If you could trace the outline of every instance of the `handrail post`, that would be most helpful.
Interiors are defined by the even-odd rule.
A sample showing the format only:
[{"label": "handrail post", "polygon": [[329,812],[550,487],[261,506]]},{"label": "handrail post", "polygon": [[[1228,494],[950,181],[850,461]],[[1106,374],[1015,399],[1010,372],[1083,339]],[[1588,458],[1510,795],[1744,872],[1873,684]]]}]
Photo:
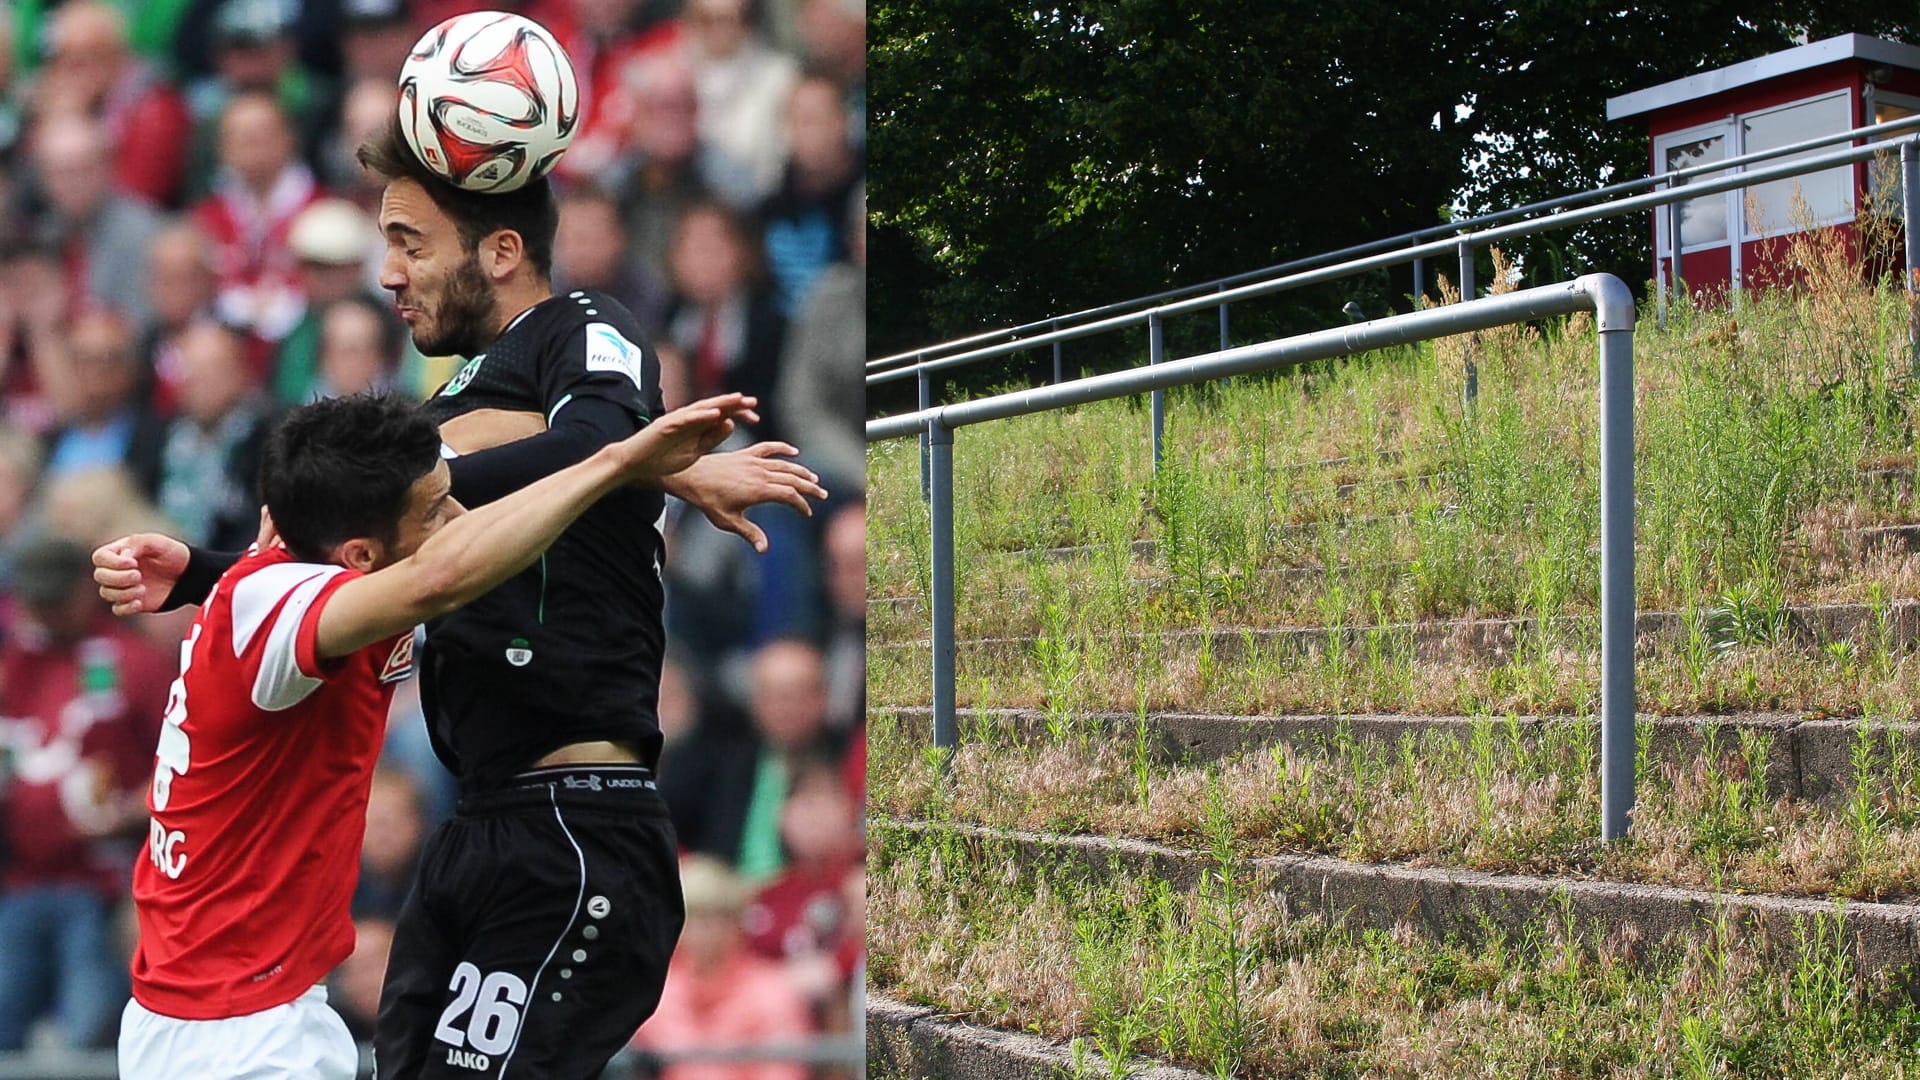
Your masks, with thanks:
[{"label": "handrail post", "polygon": [[[1230,348],[1229,331],[1229,304],[1223,301],[1218,308],[1219,336],[1219,349],[1224,351]],[[1221,292],[1226,291],[1223,286]]]},{"label": "handrail post", "polygon": [[[921,488],[923,501],[927,501],[930,496],[929,436],[923,432],[920,438]],[[924,411],[931,407],[930,374],[923,368],[917,372],[918,396],[918,409]],[[920,359],[916,357],[916,364],[923,363]]]},{"label": "handrail post", "polygon": [[[1165,390],[1157,389],[1151,392],[1150,401],[1152,458],[1153,471],[1157,476],[1163,455],[1164,409]],[[1163,361],[1164,343],[1163,325],[1159,314],[1149,314],[1149,331],[1150,339],[1149,366],[1157,365]]]},{"label": "handrail post", "polygon": [[[1062,356],[1063,342],[1057,340],[1052,343],[1053,383],[1057,385],[1064,381],[1063,374],[1063,363]],[[1050,325],[1051,331],[1057,332],[1059,328],[1059,320],[1053,320]]]},{"label": "handrail post", "polygon": [[943,751],[943,764],[949,765],[956,745],[954,547],[952,472],[953,431],[935,419],[928,421],[926,437],[931,448],[931,610],[934,746]]},{"label": "handrail post", "polygon": [[[1667,281],[1663,269],[1656,242],[1654,254],[1655,258],[1655,280],[1657,300],[1656,311],[1656,328],[1664,330],[1667,324]],[[1660,208],[1655,207],[1654,212],[1656,239],[1660,234],[1659,223]],[[1670,181],[1660,186],[1664,190],[1671,190],[1673,185]],[[1669,215],[1676,211],[1670,206],[1666,208]]]},{"label": "handrail post", "polygon": [[1904,241],[1909,327],[1910,363],[1915,374],[1920,376],[1920,238],[1920,188],[1920,156],[1913,141],[1909,140],[1901,144],[1901,158]]},{"label": "handrail post", "polygon": [[[1425,286],[1424,259],[1420,258],[1414,258],[1411,264],[1413,309],[1417,311],[1421,306],[1421,302],[1424,298]],[[1420,246],[1420,241],[1416,240],[1414,246]]]},{"label": "handrail post", "polygon": [[1683,298],[1682,231],[1683,202],[1676,201],[1666,204],[1668,213],[1668,229],[1669,261],[1668,265],[1669,289],[1672,295],[1672,304],[1677,308]]},{"label": "handrail post", "polygon": [[[1461,238],[1457,245],[1460,275],[1460,296],[1462,304],[1473,300],[1476,286],[1474,279],[1475,272],[1473,244],[1469,238]],[[1465,376],[1464,397],[1465,404],[1470,410],[1477,399],[1477,368],[1473,350],[1474,338],[1469,334],[1466,339],[1464,369]]]},{"label": "handrail post", "polygon": [[1635,799],[1636,744],[1634,506],[1634,408],[1631,298],[1610,325],[1604,305],[1600,309],[1601,455],[1602,655],[1601,745],[1602,840],[1607,841],[1626,836]]}]

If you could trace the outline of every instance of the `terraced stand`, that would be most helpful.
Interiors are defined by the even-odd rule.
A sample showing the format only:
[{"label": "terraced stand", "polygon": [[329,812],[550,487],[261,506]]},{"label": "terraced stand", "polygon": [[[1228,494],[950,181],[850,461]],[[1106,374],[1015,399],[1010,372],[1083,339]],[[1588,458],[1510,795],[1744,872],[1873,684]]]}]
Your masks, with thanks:
[{"label": "terraced stand", "polygon": [[1920,1071],[1920,659],[1920,586],[1903,298],[1832,279],[1797,298],[1759,296],[1741,318],[1682,310],[1661,334],[1641,324],[1638,557],[1639,799],[1627,841],[1598,842],[1595,446],[1580,409],[1593,398],[1590,333],[1577,326],[1480,338],[1480,405],[1470,420],[1457,407],[1458,343],[1376,356],[1170,402],[1167,464],[1151,476],[1136,416],[1115,402],[1004,425],[955,447],[959,748],[949,759],[929,750],[926,517],[911,445],[869,452],[870,1050],[877,1076],[1149,1075],[1150,1066],[1229,1075],[1891,1075]]}]

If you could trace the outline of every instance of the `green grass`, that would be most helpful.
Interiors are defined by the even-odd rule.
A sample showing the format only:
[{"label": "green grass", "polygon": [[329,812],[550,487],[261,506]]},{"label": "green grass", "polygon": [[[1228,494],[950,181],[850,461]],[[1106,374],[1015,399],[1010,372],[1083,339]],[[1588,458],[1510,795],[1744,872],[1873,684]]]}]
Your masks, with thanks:
[{"label": "green grass", "polygon": [[1803,922],[1796,961],[1767,963],[1724,913],[1685,948],[1649,950],[1618,937],[1595,945],[1566,911],[1543,918],[1523,932],[1435,943],[1413,930],[1351,931],[1290,914],[1225,850],[1192,892],[1117,866],[1096,872],[1076,863],[1024,856],[1007,843],[939,830],[910,831],[882,826],[872,835],[869,946],[872,979],[894,996],[933,1004],[985,1024],[1083,1040],[1123,1063],[1132,1054],[1177,1062],[1223,1076],[1393,1077],[1724,1076],[1894,1076],[1920,1069],[1920,1018],[1902,990],[1857,976],[1833,918]]},{"label": "green grass", "polygon": [[1049,832],[1135,837],[1200,851],[1230,843],[1248,855],[1321,854],[1353,860],[1582,877],[1745,892],[1877,900],[1909,900],[1920,882],[1920,765],[1909,741],[1873,724],[1860,724],[1852,747],[1851,788],[1833,802],[1770,797],[1765,779],[1772,738],[1763,731],[1708,728],[1700,751],[1669,760],[1642,761],[1631,837],[1606,846],[1596,839],[1600,805],[1596,741],[1592,724],[1568,721],[1526,727],[1513,718],[1476,717],[1463,735],[1434,730],[1390,744],[1355,737],[1343,726],[1332,728],[1316,747],[1277,743],[1199,765],[1158,761],[1138,726],[1130,738],[1105,735],[1085,719],[1061,725],[1058,734],[1021,740],[1000,720],[979,717],[945,773],[923,753],[925,736],[883,709],[869,722],[869,807],[877,814]]},{"label": "green grass", "polygon": [[[1365,626],[1461,617],[1590,615],[1598,609],[1596,366],[1589,319],[1513,332],[1479,345],[1481,397],[1471,418],[1461,412],[1449,341],[1315,365],[1292,375],[1173,394],[1166,466],[1151,474],[1138,402],[1120,401],[968,428],[956,434],[958,633],[962,639],[1049,635],[1084,627],[1152,636],[1203,626]],[[1897,290],[1856,288],[1838,295],[1756,297],[1739,316],[1681,309],[1663,333],[1644,320],[1638,329],[1638,591],[1642,609],[1709,613],[1750,601],[1803,604],[1911,596],[1920,588],[1920,561],[1903,553],[1863,553],[1854,530],[1913,519],[1912,485],[1878,479],[1872,471],[1914,463],[1904,298]],[[870,592],[877,597],[925,597],[928,538],[914,443],[896,440],[870,451]],[[924,637],[925,606],[873,609],[869,634],[879,643]],[[1087,545],[1092,555],[1066,562],[1033,553],[1057,545]],[[1135,559],[1128,545],[1144,538],[1158,542],[1152,561]],[[1808,687],[1829,685],[1818,666],[1791,673]],[[1072,609],[1066,626],[1048,625],[1049,604]],[[1366,666],[1350,663],[1334,673],[1350,679]]]},{"label": "green grass", "polygon": [[[1762,958],[1723,915],[1670,955],[1647,956],[1547,919],[1524,936],[1432,943],[1416,932],[1356,933],[1287,915],[1240,860],[1280,852],[1809,896],[1904,899],[1920,879],[1920,761],[1866,723],[1853,749],[1853,787],[1828,804],[1770,799],[1759,768],[1771,750],[1754,731],[1716,733],[1700,755],[1656,762],[1643,742],[1633,838],[1601,848],[1592,728],[1569,724],[1524,730],[1508,714],[1593,715],[1599,698],[1597,361],[1591,319],[1580,318],[1479,336],[1479,403],[1469,416],[1460,403],[1464,343],[1456,338],[1170,394],[1166,464],[1151,471],[1143,401],[1116,401],[959,430],[955,440],[957,626],[960,705],[1040,709],[1044,737],[1021,740],[982,713],[947,760],[881,710],[871,723],[870,804],[877,814],[935,823],[926,830],[875,824],[869,945],[875,986],[992,1024],[1081,1040],[1120,1077],[1131,1054],[1242,1076],[1884,1076],[1920,1072],[1920,1026],[1905,992],[1858,977],[1830,920],[1806,923],[1798,959]],[[1798,250],[1808,287],[1750,297],[1737,315],[1679,304],[1662,332],[1646,317],[1636,331],[1638,606],[1677,614],[1676,631],[1639,642],[1639,710],[1681,715],[1773,709],[1908,722],[1920,697],[1920,661],[1898,637],[1896,603],[1920,596],[1920,557],[1864,546],[1861,529],[1915,521],[1915,408],[1903,292],[1846,281],[1828,243]],[[928,520],[913,440],[869,447],[869,596],[922,600],[869,607],[868,697],[893,706],[927,702]],[[1378,712],[1479,716],[1465,734],[1370,744],[1333,730],[1320,748],[1266,747],[1201,767],[1158,758],[1148,716],[1177,709],[1223,714]],[[1022,863],[1009,846],[941,829],[943,821],[1151,839],[1205,855],[1210,869],[1190,892],[1135,873]],[[1789,632],[1791,607],[1865,604],[1862,627],[1827,639]],[[1527,619],[1491,652],[1454,641],[1494,617]],[[1125,731],[1090,721],[1093,711],[1135,713]]]}]

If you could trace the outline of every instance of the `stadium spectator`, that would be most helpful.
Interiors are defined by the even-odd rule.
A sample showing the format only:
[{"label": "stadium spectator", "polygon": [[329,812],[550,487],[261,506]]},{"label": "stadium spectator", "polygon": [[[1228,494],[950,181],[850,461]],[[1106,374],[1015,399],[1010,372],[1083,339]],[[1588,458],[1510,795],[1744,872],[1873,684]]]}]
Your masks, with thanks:
[{"label": "stadium spectator", "polygon": [[183,333],[180,346],[183,371],[180,414],[170,424],[165,441],[157,497],[158,507],[177,525],[180,537],[224,551],[246,547],[258,532],[260,499],[256,480],[270,416],[251,379],[244,338],[232,329],[213,322],[199,322]]},{"label": "stadium spectator", "polygon": [[178,344],[183,333],[194,321],[212,318],[217,289],[213,249],[206,235],[194,223],[182,221],[166,226],[154,236],[146,257],[148,299],[152,318],[136,349],[148,384],[144,389],[147,406],[160,415],[170,415],[177,409],[183,368]]},{"label": "stadium spectator", "polygon": [[[322,176],[327,186],[371,214],[376,212],[383,187],[377,176],[363,169],[355,159],[355,152],[375,131],[388,123],[394,108],[394,87],[391,80],[370,77],[354,81],[348,88],[340,110],[340,122],[332,136],[325,142],[318,156]],[[377,264],[369,269],[368,287],[377,289]]]},{"label": "stadium spectator", "polygon": [[120,192],[159,207],[177,207],[181,200],[192,121],[184,98],[162,79],[155,65],[135,55],[129,47],[125,17],[110,4],[80,0],[61,5],[46,25],[47,58],[36,89],[36,106],[47,116],[81,115],[103,123],[108,133],[106,142],[112,149],[111,176]]},{"label": "stadium spectator", "polygon": [[329,1002],[340,1016],[357,1042],[364,1044],[371,1041],[377,1019],[380,995],[394,930],[392,919],[385,917],[356,917],[354,921],[355,941],[353,952],[334,972],[329,981]]},{"label": "stadium spectator", "polygon": [[778,407],[771,400],[785,328],[771,295],[761,284],[757,250],[737,216],[716,203],[691,207],[680,220],[670,254],[670,276],[675,293],[665,313],[663,337],[682,350],[689,360],[692,391],[696,400],[728,388],[761,398],[763,424],[774,425]]},{"label": "stadium spectator", "polygon": [[[746,900],[746,888],[720,860],[693,855],[682,860],[681,880],[687,916],[658,1010],[638,1031],[631,1045],[646,1052],[663,1053],[797,1043],[814,1031],[806,1001],[790,982],[778,963],[756,955],[747,945],[739,922]],[[705,1062],[670,1065],[659,1072],[659,1080],[808,1080],[806,1065],[783,1062]]]},{"label": "stadium spectator", "polygon": [[356,919],[375,918],[391,920],[397,917],[411,883],[427,829],[422,788],[406,770],[383,766],[374,773],[367,809],[365,837],[360,857],[360,875],[351,906]]},{"label": "stadium spectator", "polygon": [[[665,568],[669,596],[665,616],[669,639],[703,660],[702,667],[723,673],[720,684],[744,686],[745,654],[753,635],[759,560],[751,551],[712,527],[705,517],[686,504],[676,501],[669,504],[666,536],[672,555]],[[744,691],[731,692],[734,704],[744,708],[748,697]],[[662,372],[668,371],[668,350],[662,349]],[[674,400],[664,393],[667,383],[663,377],[663,398]]]},{"label": "stadium spectator", "polygon": [[550,20],[571,60],[580,87],[582,112],[576,137],[566,156],[555,167],[556,175],[565,180],[584,179],[598,174],[625,151],[630,129],[629,119],[630,99],[617,91],[624,71],[649,53],[658,51],[674,32],[666,27],[649,35],[640,28],[648,6],[643,0],[590,0],[570,4],[571,27],[558,20]]},{"label": "stadium spectator", "polygon": [[744,806],[735,864],[743,878],[759,882],[778,872],[785,864],[780,832],[780,816],[798,766],[812,755],[835,756],[832,735],[827,724],[823,663],[819,649],[804,641],[784,640],[764,644],[753,654],[751,672],[751,713],[759,745]]},{"label": "stadium spectator", "polygon": [[343,396],[389,389],[395,383],[401,363],[405,328],[385,307],[369,297],[355,296],[330,303],[322,312],[320,376],[313,393],[317,397]]},{"label": "stadium spectator", "polygon": [[[710,663],[709,668],[687,668],[696,719],[691,731],[663,752],[658,778],[683,851],[711,856],[731,866],[739,851],[749,793],[752,789],[761,744],[745,711],[732,702],[732,685],[742,680],[733,664]],[[718,659],[720,655],[700,647],[689,647],[688,656]],[[686,597],[670,579],[668,587],[676,605]],[[678,641],[674,628],[669,624],[669,638]],[[676,548],[673,557],[681,559],[683,550]]]},{"label": "stadium spectator", "polygon": [[63,272],[73,299],[117,310],[136,326],[144,325],[149,315],[144,277],[146,251],[162,223],[148,205],[114,190],[109,133],[97,122],[76,114],[47,117],[34,135],[34,156],[40,187],[52,211],[39,220],[39,241],[57,249],[63,261]]},{"label": "stadium spectator", "polygon": [[828,623],[826,657],[828,714],[846,723],[858,723],[865,711],[866,508],[863,499],[842,504],[828,516],[822,530],[823,575]]},{"label": "stadium spectator", "polygon": [[600,173],[600,182],[623,206],[633,251],[647,269],[664,278],[667,272],[672,237],[686,209],[714,198],[707,177],[716,166],[714,153],[699,141],[698,100],[691,71],[675,52],[648,57],[630,67],[619,91],[629,99],[629,151]]},{"label": "stadium spectator", "polygon": [[[671,649],[662,662],[661,681],[656,706],[663,742],[663,756],[684,742],[693,732],[699,722],[698,703],[695,689],[682,661]],[[0,443],[0,454],[4,454],[4,443]]]},{"label": "stadium spectator", "polygon": [[794,762],[790,789],[779,813],[779,833],[787,863],[784,869],[758,891],[743,917],[743,927],[753,948],[769,958],[802,960],[837,956],[848,919],[844,907],[844,879],[863,853],[858,826],[859,809],[853,802],[835,761],[815,757]]},{"label": "stadium spectator", "polygon": [[720,196],[737,208],[750,207],[773,190],[778,182],[784,151],[781,135],[781,116],[799,69],[793,58],[771,50],[751,22],[750,0],[687,0],[683,15],[688,30],[685,54],[695,73],[702,140],[727,160],[725,168],[716,169],[712,179]]},{"label": "stadium spectator", "polygon": [[24,239],[15,244],[0,242],[0,393],[3,397],[7,422],[43,436],[72,415],[71,367],[64,361],[67,338],[69,296],[58,251]]},{"label": "stadium spectator", "polygon": [[857,150],[864,149],[866,109],[865,79],[866,75],[866,17],[864,0],[801,0],[799,28],[809,66],[832,79],[841,89],[850,140]]},{"label": "stadium spectator", "polygon": [[112,619],[92,586],[90,548],[74,541],[47,538],[20,552],[11,585],[18,600],[0,657],[0,742],[11,755],[13,775],[0,798],[8,860],[0,879],[0,1051],[19,1050],[33,1022],[49,1014],[67,1047],[94,1047],[109,1042],[126,995],[126,960],[113,945],[112,916],[136,847],[134,832],[144,824],[143,796],[170,674],[167,656]]},{"label": "stadium spectator", "polygon": [[864,185],[855,188],[842,211],[848,260],[828,266],[817,275],[800,313],[788,332],[775,394],[785,416],[802,419],[806,429],[786,431],[782,436],[803,447],[810,465],[830,479],[829,489],[839,491],[857,490],[864,486],[865,446],[861,432],[865,409],[864,362],[866,350],[864,319],[866,305]]},{"label": "stadium spectator", "polygon": [[607,292],[628,308],[648,334],[657,334],[667,301],[665,284],[633,258],[618,204],[606,193],[589,185],[570,188],[560,199],[560,215],[554,250],[554,285],[556,290],[593,289]]},{"label": "stadium spectator", "polygon": [[373,219],[356,205],[341,198],[323,198],[306,205],[293,220],[287,236],[287,247],[297,262],[296,278],[303,304],[301,316],[278,346],[273,364],[272,389],[278,404],[288,407],[304,404],[318,396],[329,396],[323,385],[322,365],[324,312],[337,302],[359,297],[377,303],[364,285],[370,254],[379,241]]},{"label": "stadium spectator", "polygon": [[269,94],[251,90],[234,97],[220,119],[220,177],[215,191],[195,207],[196,220],[215,242],[220,280],[217,308],[223,321],[246,328],[264,340],[278,342],[292,330],[304,307],[288,237],[299,212],[323,196],[309,168],[297,159],[291,120],[277,100]]},{"label": "stadium spectator", "polygon": [[691,396],[691,377],[685,355],[680,349],[669,342],[662,340],[656,346],[660,363],[662,395],[667,408],[671,409],[685,405],[696,399]]},{"label": "stadium spectator", "polygon": [[193,83],[187,95],[195,121],[194,158],[190,168],[190,192],[198,195],[214,190],[221,181],[216,170],[223,153],[225,115],[236,98],[251,93],[265,94],[280,103],[292,131],[299,134],[295,152],[312,158],[326,141],[338,112],[333,86],[301,63],[295,33],[300,10],[297,0],[224,0],[213,15],[210,40],[213,46],[214,73]]},{"label": "stadium spectator", "polygon": [[52,345],[51,335],[34,347],[47,369],[66,368],[67,386],[55,390],[55,399],[63,401],[60,425],[49,438],[47,474],[51,479],[96,468],[125,467],[133,476],[139,489],[150,496],[158,487],[161,450],[165,440],[165,424],[138,402],[142,368],[125,322],[108,312],[92,312],[77,319],[63,348]]},{"label": "stadium spectator", "polygon": [[19,529],[26,515],[29,499],[37,482],[43,454],[39,440],[17,428],[0,425],[0,610],[4,609],[5,590],[10,583],[11,565],[14,550],[20,538]]},{"label": "stadium spectator", "polygon": [[412,46],[419,35],[411,19],[407,0],[340,0],[340,13],[344,23],[341,44],[344,82],[352,86],[362,79],[375,79],[389,88],[393,86]]},{"label": "stadium spectator", "polygon": [[859,180],[859,159],[851,150],[839,88],[820,76],[808,76],[796,82],[785,113],[788,153],[779,188],[758,208],[766,259],[781,313],[789,319],[798,315],[817,277],[830,264],[846,258],[846,216]]}]

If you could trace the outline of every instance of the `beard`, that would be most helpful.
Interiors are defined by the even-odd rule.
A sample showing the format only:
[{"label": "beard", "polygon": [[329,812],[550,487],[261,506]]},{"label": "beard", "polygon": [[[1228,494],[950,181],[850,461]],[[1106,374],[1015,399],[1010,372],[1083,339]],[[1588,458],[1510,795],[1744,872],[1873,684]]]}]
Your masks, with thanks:
[{"label": "beard", "polygon": [[413,335],[414,343],[423,355],[473,357],[489,343],[493,335],[492,320],[496,305],[492,287],[478,263],[477,254],[471,252],[449,275],[437,303],[431,309],[430,327],[416,324]]}]

